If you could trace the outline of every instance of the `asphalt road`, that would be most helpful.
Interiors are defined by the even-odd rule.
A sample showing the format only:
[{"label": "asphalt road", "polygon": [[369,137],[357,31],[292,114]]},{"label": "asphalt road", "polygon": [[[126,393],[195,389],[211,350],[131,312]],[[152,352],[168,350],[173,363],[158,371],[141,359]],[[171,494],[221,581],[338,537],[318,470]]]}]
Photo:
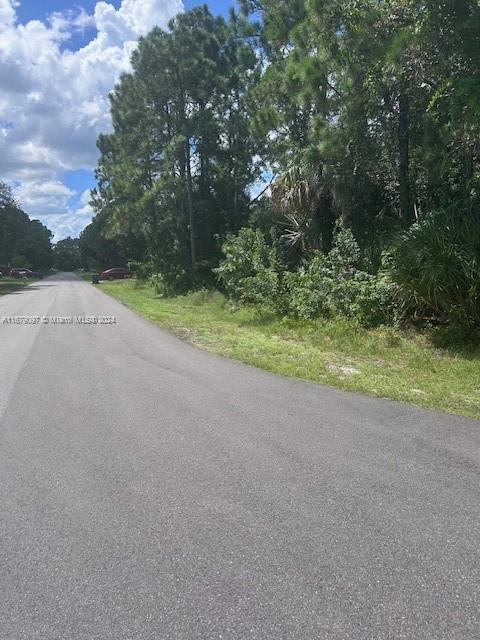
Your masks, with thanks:
[{"label": "asphalt road", "polygon": [[[288,640],[479,639],[480,630],[480,423],[279,377],[195,349],[161,331],[87,283],[63,274],[0,299],[0,640],[160,640],[175,639]],[[73,317],[91,315],[117,317],[113,325],[52,324],[23,325],[1,324],[2,318],[13,316]]]}]

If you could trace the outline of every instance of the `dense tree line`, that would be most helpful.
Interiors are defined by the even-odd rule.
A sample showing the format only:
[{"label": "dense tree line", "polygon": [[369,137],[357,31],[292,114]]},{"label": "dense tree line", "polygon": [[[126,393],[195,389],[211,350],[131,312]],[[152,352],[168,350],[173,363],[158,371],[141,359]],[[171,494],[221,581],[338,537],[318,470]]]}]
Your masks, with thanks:
[{"label": "dense tree line", "polygon": [[79,239],[66,238],[53,244],[53,233],[38,220],[33,220],[22,210],[21,206],[14,197],[11,189],[6,183],[0,182],[0,265],[6,267],[24,267],[38,271],[45,272],[53,268],[63,271],[74,271],[82,266],[82,258]]},{"label": "dense tree line", "polygon": [[82,266],[82,260],[80,250],[79,242],[78,238],[68,237],[57,242],[53,248],[53,265],[57,270],[69,272],[79,270]]},{"label": "dense tree line", "polygon": [[9,186],[4,183],[0,182],[0,265],[32,268],[38,270],[46,270],[51,267],[53,258],[52,247],[52,233],[39,220],[31,220],[16,201]]},{"label": "dense tree line", "polygon": [[[152,269],[164,276],[167,288],[180,289],[211,279],[211,269],[220,257],[221,238],[246,224],[248,216],[249,188],[260,173],[255,159],[260,148],[249,131],[248,90],[259,80],[259,62],[254,50],[243,36],[243,22],[234,16],[227,22],[222,18],[214,18],[205,7],[178,16],[172,23],[169,33],[156,28],[141,41],[132,58],[133,73],[123,77],[110,98],[114,133],[99,137],[98,145],[102,154],[97,171],[98,186],[92,200],[100,218],[93,225],[102,227],[105,238],[116,238],[120,246],[140,244],[148,256]],[[93,233],[88,228],[83,237]]]},{"label": "dense tree line", "polygon": [[[243,15],[215,19],[204,6],[178,16],[167,31],[155,29],[141,41],[132,58],[132,73],[123,76],[111,97],[113,132],[98,139],[101,154],[93,200],[97,216],[81,237],[82,252],[100,260],[102,253],[143,262],[143,271],[158,274],[166,293],[219,282],[232,296],[251,301],[259,297],[282,312],[294,312],[286,302],[298,298],[298,314],[342,313],[375,304],[391,311],[377,314],[380,322],[401,314],[444,319],[461,318],[471,325],[480,322],[479,128],[480,124],[480,9],[477,0],[242,0]],[[272,185],[262,197],[255,197],[259,179]],[[334,284],[338,277],[346,282],[341,292]],[[385,297],[388,291],[395,292],[395,302]]]}]

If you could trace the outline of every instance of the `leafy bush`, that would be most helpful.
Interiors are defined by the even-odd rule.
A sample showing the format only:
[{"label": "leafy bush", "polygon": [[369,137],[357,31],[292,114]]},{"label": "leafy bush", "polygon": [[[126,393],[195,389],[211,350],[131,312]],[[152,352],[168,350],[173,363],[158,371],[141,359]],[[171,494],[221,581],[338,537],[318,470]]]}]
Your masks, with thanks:
[{"label": "leafy bush", "polygon": [[306,268],[285,275],[284,281],[288,294],[290,314],[303,319],[308,319],[318,316],[340,316],[356,319],[361,325],[372,326],[392,323],[396,317],[396,306],[393,287],[386,274],[373,275],[358,269],[360,251],[351,231],[337,227],[334,245],[327,257],[317,252]]},{"label": "leafy bush", "polygon": [[148,279],[149,284],[153,287],[155,293],[161,297],[172,297],[186,293],[188,290],[188,282],[184,271],[172,269],[171,271],[166,273],[162,272],[152,273]]},{"label": "leafy bush", "polygon": [[152,263],[150,261],[142,262],[132,260],[129,263],[130,268],[134,271],[137,279],[137,281],[146,282],[151,276],[154,270]]},{"label": "leafy bush", "polygon": [[147,283],[153,288],[156,294],[162,297],[168,297],[185,293],[188,289],[188,281],[186,272],[180,266],[173,263],[167,267],[164,265],[155,263],[152,259],[144,262],[138,262],[130,261],[130,265],[136,275],[136,282],[139,287]]},{"label": "leafy bush", "polygon": [[396,289],[389,276],[384,271],[374,275],[359,271],[355,275],[354,280],[356,289],[355,296],[351,309],[352,315],[349,317],[355,317],[363,326],[375,326],[392,324],[396,323],[399,316]]},{"label": "leafy bush", "polygon": [[429,313],[441,319],[469,326],[480,325],[480,212],[472,204],[430,214],[406,231],[401,238],[394,252],[391,271],[393,279],[399,286],[403,294],[405,313]]},{"label": "leafy bush", "polygon": [[316,251],[309,263],[294,272],[288,271],[281,273],[276,248],[269,246],[261,232],[243,228],[237,236],[230,236],[224,246],[225,259],[216,271],[229,297],[239,302],[268,306],[279,313],[305,319],[340,316],[356,319],[360,324],[368,326],[391,323],[396,317],[394,289],[386,274],[372,275],[358,269],[360,251],[351,231],[338,226],[333,247],[327,256]]},{"label": "leafy bush", "polygon": [[330,304],[329,293],[332,282],[329,272],[326,258],[318,251],[307,266],[301,268],[295,272],[286,272],[284,276],[284,285],[288,302],[288,314],[303,319],[309,319],[318,316],[328,317],[334,313]]},{"label": "leafy bush", "polygon": [[166,292],[164,276],[160,273],[154,273],[148,278],[148,282],[151,286],[156,294],[162,297],[166,297]]},{"label": "leafy bush", "polygon": [[214,271],[229,297],[234,300],[246,304],[254,304],[262,306],[274,306],[281,291],[281,284],[278,269],[278,260],[276,248],[269,245],[260,230],[255,230],[248,228],[241,228],[237,236],[229,235],[224,243],[223,248],[225,258]]}]

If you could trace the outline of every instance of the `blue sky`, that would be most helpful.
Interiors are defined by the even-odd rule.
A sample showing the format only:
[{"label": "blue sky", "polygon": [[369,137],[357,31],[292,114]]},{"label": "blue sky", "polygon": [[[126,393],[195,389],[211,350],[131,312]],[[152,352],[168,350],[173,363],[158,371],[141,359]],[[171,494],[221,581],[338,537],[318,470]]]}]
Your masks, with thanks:
[{"label": "blue sky", "polygon": [[[20,22],[27,22],[30,20],[47,20],[48,16],[56,12],[64,12],[73,10],[78,7],[82,7],[87,13],[93,13],[96,4],[99,0],[23,0],[17,9],[17,15]],[[184,0],[183,3],[186,10],[199,5],[207,4],[212,12],[219,14],[228,15],[229,7],[235,4],[235,0],[194,0]],[[75,37],[71,44],[77,48],[79,48],[88,42],[88,38],[94,36],[94,29],[87,29],[83,37]],[[118,9],[122,0],[106,0]]]},{"label": "blue sky", "polygon": [[[180,10],[206,3],[198,0],[49,0],[0,0],[0,178],[13,186],[16,197],[31,216],[40,219],[54,231],[57,240],[68,235],[77,235],[91,219],[92,212],[88,204],[90,187],[94,186],[93,170],[97,159],[95,140],[99,133],[109,129],[108,95],[120,73],[128,69],[128,60],[137,39],[156,24],[165,27],[169,19]],[[211,0],[207,3],[212,12],[226,15],[234,0]]]}]

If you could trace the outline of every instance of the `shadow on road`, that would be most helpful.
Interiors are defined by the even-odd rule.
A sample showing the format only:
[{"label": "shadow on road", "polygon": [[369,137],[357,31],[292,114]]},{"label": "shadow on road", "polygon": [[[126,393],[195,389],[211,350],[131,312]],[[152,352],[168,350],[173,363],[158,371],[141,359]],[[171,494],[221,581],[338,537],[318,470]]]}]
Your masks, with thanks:
[{"label": "shadow on road", "polygon": [[[17,294],[21,294],[21,293],[30,291],[34,290],[38,290],[48,288],[54,286],[53,284],[43,284],[40,286],[34,285],[26,286],[22,286],[11,289],[13,290],[8,290],[4,293]],[[1,291],[1,286],[0,288],[0,293]]]}]

